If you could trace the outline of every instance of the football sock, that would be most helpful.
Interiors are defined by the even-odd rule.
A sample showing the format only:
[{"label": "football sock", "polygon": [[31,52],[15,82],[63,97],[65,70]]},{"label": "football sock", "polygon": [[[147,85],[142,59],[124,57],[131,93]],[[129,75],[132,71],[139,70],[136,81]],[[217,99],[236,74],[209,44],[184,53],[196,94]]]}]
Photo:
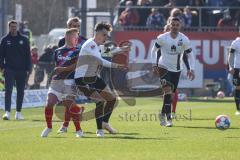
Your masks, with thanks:
[{"label": "football sock", "polygon": [[176,108],[178,100],[178,91],[176,90],[173,95],[172,106],[172,112],[176,112]]},{"label": "football sock", "polygon": [[53,108],[49,107],[45,107],[45,118],[47,125],[48,128],[52,128],[52,122],[53,112]]},{"label": "football sock", "polygon": [[167,116],[167,120],[171,120],[171,96],[173,95],[169,94],[165,94],[167,95],[164,95],[164,101],[163,99],[164,103],[163,103],[165,111]]},{"label": "football sock", "polygon": [[69,110],[69,108],[67,107],[65,107],[65,113],[63,126],[66,127],[70,126],[69,125],[69,124],[71,117]]},{"label": "football sock", "polygon": [[235,100],[236,108],[239,112],[240,110],[240,105],[239,107],[240,101],[240,90],[237,90],[236,88],[234,98]]},{"label": "football sock", "polygon": [[116,99],[114,99],[110,101],[107,101],[105,106],[104,111],[103,121],[107,123],[108,123],[111,115],[114,108],[115,102],[116,104]]},{"label": "football sock", "polygon": [[81,130],[80,123],[80,114],[81,108],[76,104],[74,105],[70,108],[70,110],[71,116],[74,124],[75,126],[76,131],[77,131]]},{"label": "football sock", "polygon": [[101,101],[96,103],[95,115],[97,127],[97,129],[102,129],[103,114],[104,102]]}]

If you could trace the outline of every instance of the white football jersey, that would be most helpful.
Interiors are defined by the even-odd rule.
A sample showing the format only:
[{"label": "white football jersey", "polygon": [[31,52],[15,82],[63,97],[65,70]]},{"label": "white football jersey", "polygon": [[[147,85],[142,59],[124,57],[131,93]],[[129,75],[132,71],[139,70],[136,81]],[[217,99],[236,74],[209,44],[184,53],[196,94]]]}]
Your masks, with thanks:
[{"label": "white football jersey", "polygon": [[235,39],[232,43],[230,48],[235,50],[234,55],[234,68],[240,68],[240,37],[239,37]]},{"label": "white football jersey", "polygon": [[102,58],[100,51],[100,48],[93,39],[94,38],[90,38],[84,43],[79,54],[77,65],[75,71],[74,79],[81,77],[90,77],[97,76],[99,73],[102,66],[110,68],[110,67],[114,67],[115,69],[116,65],[115,64]]},{"label": "white football jersey", "polygon": [[182,59],[184,51],[189,49],[191,48],[190,43],[190,42],[187,36],[180,32],[179,33],[175,39],[172,38],[169,31],[158,36],[156,42],[161,48],[161,56],[159,60],[158,64],[163,66],[167,68],[169,71],[174,72],[178,72],[182,70],[183,68],[183,61]]}]

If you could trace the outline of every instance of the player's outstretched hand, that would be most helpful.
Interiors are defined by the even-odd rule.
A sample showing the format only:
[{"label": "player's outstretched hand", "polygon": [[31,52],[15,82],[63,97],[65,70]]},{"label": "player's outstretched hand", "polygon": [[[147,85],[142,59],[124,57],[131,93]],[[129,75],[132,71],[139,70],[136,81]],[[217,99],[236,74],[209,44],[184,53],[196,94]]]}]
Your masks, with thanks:
[{"label": "player's outstretched hand", "polygon": [[188,70],[187,72],[187,76],[191,81],[195,79],[195,74],[193,70]]}]

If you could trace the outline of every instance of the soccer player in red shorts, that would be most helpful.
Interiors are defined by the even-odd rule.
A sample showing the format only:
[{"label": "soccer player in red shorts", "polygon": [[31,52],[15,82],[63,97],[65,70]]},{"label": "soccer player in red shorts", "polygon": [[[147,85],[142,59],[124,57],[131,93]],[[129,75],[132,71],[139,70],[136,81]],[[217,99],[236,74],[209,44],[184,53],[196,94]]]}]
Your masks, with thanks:
[{"label": "soccer player in red shorts", "polygon": [[[76,130],[76,137],[82,137],[83,133],[80,126],[80,122],[79,118],[81,113],[83,109],[82,108],[77,106],[75,102],[76,90],[74,80],[74,72],[63,72],[59,73],[56,73],[52,78],[52,79],[48,93],[47,99],[47,103],[45,107],[45,118],[47,126],[43,131],[41,135],[41,137],[47,137],[48,135],[52,130],[52,123],[53,109],[54,105],[61,101],[63,101],[64,105],[66,106],[66,110],[70,111],[70,115],[73,120]],[[66,42],[64,46],[57,49],[54,54],[57,68],[58,67],[66,66],[70,65],[76,61],[78,57],[79,51],[80,50],[76,47],[78,38],[78,29],[71,28],[73,29],[68,29],[65,34],[65,40]]]}]

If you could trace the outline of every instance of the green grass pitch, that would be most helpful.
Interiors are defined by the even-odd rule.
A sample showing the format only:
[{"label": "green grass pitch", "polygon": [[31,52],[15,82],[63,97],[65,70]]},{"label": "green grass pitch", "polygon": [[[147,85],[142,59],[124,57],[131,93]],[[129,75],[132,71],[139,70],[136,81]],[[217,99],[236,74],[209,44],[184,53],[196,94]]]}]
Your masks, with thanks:
[{"label": "green grass pitch", "polygon": [[[106,134],[104,138],[97,138],[95,134],[96,128],[95,120],[86,121],[81,124],[83,130],[85,134],[85,138],[76,138],[73,125],[71,122],[68,133],[60,135],[56,133],[61,123],[57,117],[54,117],[53,132],[46,138],[41,138],[40,135],[45,126],[43,108],[23,109],[24,121],[14,121],[14,110],[11,114],[11,121],[6,121],[0,120],[0,160],[97,160],[125,160],[129,159],[134,160],[206,160],[237,160],[240,156],[240,117],[234,116],[235,108],[233,99],[222,100],[218,101],[201,101],[179,102],[177,110],[177,120],[173,121],[174,126],[169,128],[159,126],[158,113],[162,105],[161,99],[153,98],[138,98],[136,106],[130,107],[121,101],[119,105],[115,110],[111,118],[111,125],[118,129],[119,134],[115,135]],[[215,128],[215,117],[221,114],[225,114],[229,116],[231,120],[231,128],[225,131],[220,131]],[[93,108],[93,104],[86,105],[87,109]],[[3,115],[3,110],[0,114]]]}]

